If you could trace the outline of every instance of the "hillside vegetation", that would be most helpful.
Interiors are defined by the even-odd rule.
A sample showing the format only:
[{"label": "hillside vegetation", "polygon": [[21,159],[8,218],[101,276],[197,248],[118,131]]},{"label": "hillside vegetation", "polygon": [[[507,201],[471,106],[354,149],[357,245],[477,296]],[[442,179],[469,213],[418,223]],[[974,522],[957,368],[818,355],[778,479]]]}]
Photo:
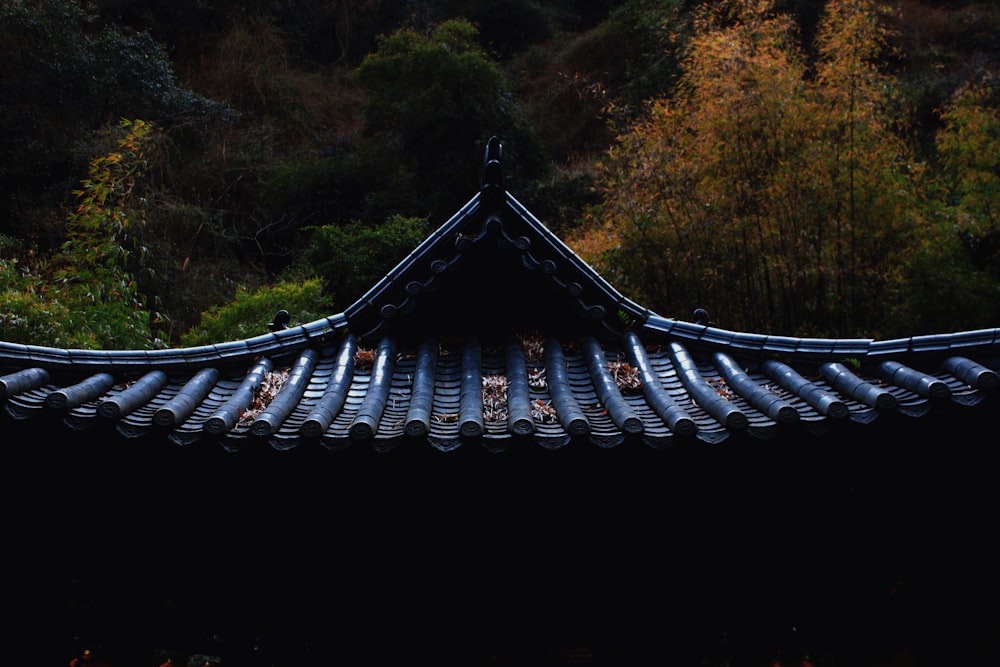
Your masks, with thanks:
[{"label": "hillside vegetation", "polygon": [[256,2],[38,0],[0,4],[0,184],[0,340],[76,347],[153,347],[225,340],[266,331],[267,313],[288,308],[294,325],[344,308],[477,191],[484,145],[492,134],[504,139],[508,187],[542,220],[629,296],[663,315],[687,319],[694,308],[706,307],[720,326],[781,334],[889,337],[1000,325],[1000,94],[997,87],[1000,11],[992,2],[913,0],[638,0],[585,3],[524,0],[402,3],[301,0]]}]

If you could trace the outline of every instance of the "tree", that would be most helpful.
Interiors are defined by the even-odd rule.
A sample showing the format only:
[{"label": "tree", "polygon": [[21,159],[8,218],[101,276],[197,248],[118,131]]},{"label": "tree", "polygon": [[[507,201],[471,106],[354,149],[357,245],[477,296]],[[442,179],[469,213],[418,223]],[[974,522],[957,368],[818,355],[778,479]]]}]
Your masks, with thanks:
[{"label": "tree", "polygon": [[156,134],[155,126],[140,120],[123,122],[115,150],[92,159],[87,177],[76,192],[77,206],[67,216],[68,237],[57,254],[48,259],[27,254],[27,261],[10,260],[0,263],[0,271],[12,280],[5,287],[5,308],[0,317],[5,340],[22,340],[24,335],[31,337],[23,342],[88,349],[145,348],[163,345],[153,332],[158,317],[147,305],[133,271],[141,270],[144,247],[135,243],[143,224],[145,200],[138,191],[148,152],[154,147]]},{"label": "tree", "polygon": [[[45,0],[38,2],[0,2],[0,56],[5,64],[0,70],[0,140],[5,148],[0,159],[0,230],[28,237],[18,227],[39,221],[26,218],[25,213],[68,192],[86,168],[87,158],[97,150],[91,139],[95,131],[123,117],[175,122],[206,112],[213,103],[178,84],[167,52],[146,33],[126,31],[100,22],[91,4],[72,0]],[[38,241],[58,244],[58,229]]]},{"label": "tree", "polygon": [[922,245],[912,250],[907,274],[913,298],[908,311],[899,316],[918,329],[952,330],[971,329],[1000,322],[1000,207],[997,203],[1000,196],[1000,102],[991,75],[988,71],[979,81],[973,80],[961,88],[941,112],[941,128],[936,134],[937,158],[927,186],[936,199],[927,224],[933,235]]},{"label": "tree", "polygon": [[875,4],[867,0],[831,0],[817,32],[817,61],[811,62],[799,46],[794,23],[765,0],[746,3],[724,3],[700,16],[675,97],[658,99],[648,117],[622,136],[606,158],[603,179],[606,200],[591,213],[591,231],[572,242],[579,252],[654,310],[686,318],[696,306],[708,308],[717,322],[730,328],[808,335],[877,335],[892,328],[889,307],[875,308],[889,294],[899,295],[906,249],[922,231],[915,223],[922,199],[916,178],[921,169],[894,128],[889,95],[893,84],[875,67],[883,44]]},{"label": "tree", "polygon": [[959,90],[942,115],[943,126],[936,137],[942,180],[941,194],[953,215],[957,232],[965,245],[973,262],[990,273],[994,279],[1000,280],[1000,97],[991,76],[986,76],[982,82],[968,85]]},{"label": "tree", "polygon": [[326,225],[314,229],[309,255],[309,263],[323,279],[327,292],[333,295],[341,308],[345,308],[363,295],[364,291],[375,284],[396,264],[425,239],[430,230],[426,218],[411,218],[395,215],[379,225],[369,225],[358,222],[345,225]]},{"label": "tree", "polygon": [[494,135],[504,138],[510,175],[521,174],[529,178],[541,172],[542,164],[537,141],[526,126],[500,67],[479,46],[476,27],[462,18],[443,21],[426,35],[408,27],[379,39],[376,51],[366,57],[357,69],[355,77],[367,96],[361,148],[371,164],[379,164],[383,179],[370,191],[368,220],[381,220],[392,214],[442,219],[462,205],[479,188],[478,174],[468,166],[480,163],[487,140]]}]

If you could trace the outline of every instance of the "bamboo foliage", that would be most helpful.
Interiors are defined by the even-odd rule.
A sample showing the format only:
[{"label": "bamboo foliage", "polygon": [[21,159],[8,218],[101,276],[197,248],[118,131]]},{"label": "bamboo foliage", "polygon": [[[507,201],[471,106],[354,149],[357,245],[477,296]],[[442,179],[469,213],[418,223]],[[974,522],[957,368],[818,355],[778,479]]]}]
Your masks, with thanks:
[{"label": "bamboo foliage", "polygon": [[686,318],[695,307],[704,306],[726,327],[796,334],[873,333],[872,305],[898,280],[912,226],[905,223],[918,196],[913,184],[919,171],[893,127],[888,109],[887,84],[874,66],[884,41],[871,0],[832,0],[817,36],[818,59],[813,63],[797,45],[796,25],[765,0],[712,9],[700,18],[685,61],[681,84],[675,95],[655,102],[648,117],[621,137],[604,162],[604,203],[591,213],[586,233],[571,241],[580,254],[616,279],[629,293],[664,314]]},{"label": "bamboo foliage", "polygon": [[147,307],[134,270],[142,268],[145,249],[139,241],[145,220],[146,202],[140,187],[149,153],[153,150],[157,136],[156,126],[141,120],[122,120],[114,150],[91,159],[87,176],[75,192],[76,206],[67,216],[67,237],[58,254],[49,261],[28,255],[24,263],[7,263],[0,267],[0,275],[15,268],[21,274],[3,294],[5,306],[0,313],[0,334],[6,340],[80,348],[149,348],[163,345],[154,332],[158,315]]},{"label": "bamboo foliage", "polygon": [[951,217],[961,240],[968,248],[974,263],[984,268],[996,279],[1000,279],[1000,93],[992,76],[986,75],[983,80],[963,87],[942,114],[943,127],[936,137],[940,163],[942,196],[950,208]]}]

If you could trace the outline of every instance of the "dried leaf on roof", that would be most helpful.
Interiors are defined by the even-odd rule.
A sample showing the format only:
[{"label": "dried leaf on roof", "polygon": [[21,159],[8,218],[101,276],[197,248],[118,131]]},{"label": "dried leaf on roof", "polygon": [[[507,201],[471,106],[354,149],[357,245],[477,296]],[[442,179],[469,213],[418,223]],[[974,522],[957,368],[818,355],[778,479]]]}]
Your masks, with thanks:
[{"label": "dried leaf on roof", "polygon": [[367,371],[373,368],[376,355],[376,351],[373,349],[359,347],[355,353],[355,366],[357,370],[363,371]]},{"label": "dried leaf on roof", "polygon": [[555,409],[550,402],[546,402],[540,399],[537,399],[531,402],[530,407],[531,413],[534,420],[541,423],[555,423],[557,420],[557,414]]},{"label": "dried leaf on roof", "polygon": [[247,426],[252,423],[255,418],[261,414],[276,397],[289,376],[290,371],[289,367],[266,372],[263,377],[261,383],[255,392],[250,407],[240,415],[239,426]]},{"label": "dried leaf on roof", "polygon": [[546,370],[544,367],[528,368],[528,384],[531,389],[535,391],[544,391],[548,389]]},{"label": "dried leaf on roof", "polygon": [[718,394],[725,399],[731,401],[735,398],[735,394],[724,379],[720,377],[715,378],[710,378],[708,381]]},{"label": "dried leaf on roof", "polygon": [[500,423],[506,422],[508,418],[508,395],[509,379],[503,375],[484,375],[482,379],[483,397],[483,414],[485,422]]},{"label": "dried leaf on roof", "polygon": [[538,362],[542,360],[544,355],[544,338],[539,332],[531,332],[524,334],[518,334],[518,339],[524,352],[527,363]]},{"label": "dried leaf on roof", "polygon": [[620,390],[624,393],[628,394],[640,392],[642,388],[642,381],[638,369],[623,361],[611,361],[608,365],[608,369]]}]

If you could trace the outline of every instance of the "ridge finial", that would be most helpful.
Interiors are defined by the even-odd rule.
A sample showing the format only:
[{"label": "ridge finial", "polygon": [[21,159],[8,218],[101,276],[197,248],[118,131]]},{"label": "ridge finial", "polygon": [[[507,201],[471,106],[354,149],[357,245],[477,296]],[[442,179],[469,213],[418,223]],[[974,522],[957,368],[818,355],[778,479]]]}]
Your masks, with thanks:
[{"label": "ridge finial", "polygon": [[485,151],[481,192],[491,205],[496,205],[500,203],[504,191],[502,169],[502,144],[498,137],[492,136],[487,143]]}]

